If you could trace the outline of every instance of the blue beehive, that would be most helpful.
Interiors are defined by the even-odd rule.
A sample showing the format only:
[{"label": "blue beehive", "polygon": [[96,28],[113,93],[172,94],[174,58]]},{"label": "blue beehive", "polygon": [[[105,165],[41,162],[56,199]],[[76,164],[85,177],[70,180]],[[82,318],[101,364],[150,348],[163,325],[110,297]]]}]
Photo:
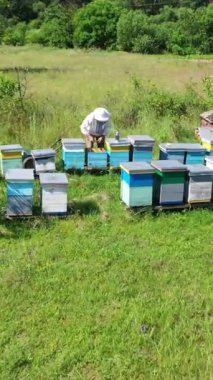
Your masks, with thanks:
[{"label": "blue beehive", "polygon": [[103,170],[107,169],[107,153],[105,149],[101,148],[92,148],[89,152],[88,150],[87,159],[87,167],[90,169],[103,169]]},{"label": "blue beehive", "polygon": [[22,146],[18,144],[16,145],[4,145],[0,146],[0,172],[2,176],[4,176],[7,170],[10,169],[14,169],[19,168],[19,169],[23,168],[22,158],[23,150]]},{"label": "blue beehive", "polygon": [[106,142],[106,146],[107,152],[109,159],[109,163],[111,168],[119,168],[121,163],[124,162],[129,162],[129,152],[130,144],[127,138],[123,138],[117,139],[113,138],[109,138]]},{"label": "blue beehive", "polygon": [[160,149],[160,160],[177,160],[182,163],[185,164],[203,164],[204,162],[206,150],[199,144],[195,143],[167,143],[165,144],[161,144],[159,145]]},{"label": "blue beehive", "polygon": [[79,138],[65,138],[63,139],[62,140],[62,156],[65,170],[75,169],[79,170],[83,170],[85,165],[85,143],[83,139]]},{"label": "blue beehive", "polygon": [[178,161],[176,160],[160,160],[154,161],[151,164],[155,169],[154,199],[155,204],[164,205],[178,205],[183,204],[184,200],[184,191],[185,183],[186,179],[187,167]]},{"label": "blue beehive", "polygon": [[7,215],[12,216],[23,216],[32,215],[33,211],[33,190],[34,174],[32,169],[11,169],[6,172],[6,176],[5,176],[7,183]]},{"label": "blue beehive", "polygon": [[154,170],[149,163],[142,162],[131,162],[127,163],[121,163],[121,198],[124,203],[129,207],[133,207],[148,206],[152,205],[153,192],[154,174]]},{"label": "blue beehive", "polygon": [[131,161],[149,162],[150,163],[153,158],[153,149],[155,141],[152,137],[145,135],[129,135],[128,138],[131,144]]}]

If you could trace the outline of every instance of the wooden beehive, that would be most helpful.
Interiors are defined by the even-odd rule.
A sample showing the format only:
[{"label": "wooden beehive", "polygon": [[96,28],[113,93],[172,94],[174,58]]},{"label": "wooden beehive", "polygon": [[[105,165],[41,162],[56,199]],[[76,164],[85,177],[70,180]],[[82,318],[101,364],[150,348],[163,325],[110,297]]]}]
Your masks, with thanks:
[{"label": "wooden beehive", "polygon": [[199,137],[201,141],[202,146],[204,147],[209,155],[213,154],[213,127],[211,128],[200,128],[199,131]]},{"label": "wooden beehive", "polygon": [[68,190],[68,179],[65,173],[42,173],[39,175],[41,187],[41,206],[43,214],[54,215],[67,214],[67,208],[68,198],[67,194]]},{"label": "wooden beehive", "polygon": [[160,160],[156,161],[152,161],[151,165],[155,168],[155,173],[154,196],[154,203],[157,205],[176,205],[183,204],[184,200],[184,189],[186,177],[187,169],[185,165],[176,160]]},{"label": "wooden beehive", "polygon": [[83,170],[85,165],[85,143],[83,139],[77,138],[65,138],[63,139],[62,140],[62,156],[65,170],[77,169],[78,170]]},{"label": "wooden beehive", "polygon": [[87,167],[90,169],[100,169],[104,170],[107,169],[108,162],[107,157],[107,153],[105,149],[101,148],[93,148],[87,152]]},{"label": "wooden beehive", "polygon": [[119,168],[121,163],[125,162],[129,162],[129,154],[130,144],[127,138],[122,138],[118,140],[114,138],[108,138],[106,142],[106,148],[108,156],[110,168]]},{"label": "wooden beehive", "polygon": [[52,172],[56,171],[55,162],[56,157],[56,153],[55,150],[51,149],[41,149],[37,150],[32,150],[32,152],[31,153],[34,160],[34,162],[35,170],[36,174],[48,172]]},{"label": "wooden beehive", "polygon": [[159,145],[160,151],[160,160],[177,160],[182,163],[185,164],[204,164],[205,157],[206,151],[204,147],[197,143],[167,143],[165,144],[161,144]]},{"label": "wooden beehive", "polygon": [[213,176],[213,169],[211,169],[203,165],[187,165],[188,173],[188,179],[186,189],[186,198],[188,202],[189,203],[210,202],[212,198]]},{"label": "wooden beehive", "polygon": [[129,135],[128,138],[131,144],[131,155],[130,160],[133,161],[147,162],[149,163],[152,161],[153,157],[153,149],[155,142],[155,141],[152,137],[145,135]]},{"label": "wooden beehive", "polygon": [[33,194],[34,174],[32,169],[9,169],[6,173],[5,177],[7,182],[7,216],[27,216],[32,215],[33,211]]},{"label": "wooden beehive", "polygon": [[7,170],[10,169],[21,169],[23,166],[22,161],[22,157],[23,149],[21,145],[17,144],[18,145],[4,145],[0,146],[0,168],[1,176],[4,176]]},{"label": "wooden beehive", "polygon": [[151,165],[145,162],[130,162],[121,164],[121,198],[124,203],[129,207],[133,207],[148,206],[152,205],[153,198],[153,194],[154,170]]}]

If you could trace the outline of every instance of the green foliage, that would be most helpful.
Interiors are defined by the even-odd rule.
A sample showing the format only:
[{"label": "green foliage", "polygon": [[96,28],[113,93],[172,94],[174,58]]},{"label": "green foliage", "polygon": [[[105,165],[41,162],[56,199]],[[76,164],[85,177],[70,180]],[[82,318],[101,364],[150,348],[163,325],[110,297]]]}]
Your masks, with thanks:
[{"label": "green foliage", "polygon": [[19,23],[14,26],[8,27],[5,31],[2,41],[7,45],[24,45],[25,41],[25,35],[27,30],[27,26],[26,23],[22,22],[20,23]]},{"label": "green foliage", "polygon": [[77,12],[74,18],[74,36],[73,40],[75,46],[88,48],[93,47],[104,49],[109,48],[116,44],[116,28],[117,22],[119,18],[120,12],[120,8],[116,4],[111,1],[107,0],[96,0],[81,9]]},{"label": "green foliage", "polygon": [[0,99],[2,100],[6,98],[12,98],[17,94],[18,90],[18,86],[16,81],[2,74],[1,76],[0,74]]},{"label": "green foliage", "polygon": [[[44,45],[51,46],[55,46],[60,48],[67,47],[72,47],[72,24],[71,13],[67,12],[64,7],[59,4],[57,4],[49,7],[45,10],[44,15],[44,21],[41,26],[41,30],[39,34],[40,43],[41,41]],[[35,32],[34,35],[35,37]]]}]

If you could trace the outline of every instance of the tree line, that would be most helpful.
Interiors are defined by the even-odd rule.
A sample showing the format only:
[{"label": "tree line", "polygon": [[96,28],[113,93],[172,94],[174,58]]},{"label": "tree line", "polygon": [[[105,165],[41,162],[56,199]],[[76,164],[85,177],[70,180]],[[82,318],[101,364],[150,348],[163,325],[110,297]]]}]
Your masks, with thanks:
[{"label": "tree line", "polygon": [[41,1],[27,0],[0,0],[0,43],[8,45],[40,44],[46,46],[55,46],[61,48],[79,47],[84,48],[96,48],[112,50],[118,49],[130,52],[140,53],[155,54],[167,52],[177,54],[207,54],[213,52],[213,3],[208,0],[97,0],[90,1],[86,0],[45,0]]}]

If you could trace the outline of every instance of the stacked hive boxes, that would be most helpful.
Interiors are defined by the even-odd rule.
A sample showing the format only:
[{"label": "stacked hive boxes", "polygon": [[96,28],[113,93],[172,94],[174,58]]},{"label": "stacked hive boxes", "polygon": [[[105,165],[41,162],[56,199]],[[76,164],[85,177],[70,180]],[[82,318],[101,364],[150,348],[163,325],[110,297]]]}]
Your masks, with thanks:
[{"label": "stacked hive boxes", "polygon": [[185,165],[176,160],[160,160],[158,161],[154,161],[150,164],[156,169],[155,178],[154,204],[165,205],[176,205],[183,204],[184,198],[184,188],[187,169]]},{"label": "stacked hive boxes", "polygon": [[211,157],[206,157],[206,166],[211,169],[213,169],[213,157],[209,156]]},{"label": "stacked hive boxes", "polygon": [[101,148],[92,148],[89,152],[88,150],[87,159],[87,167],[91,169],[106,169],[107,167],[107,153],[105,149]]},{"label": "stacked hive boxes", "polygon": [[213,156],[213,128],[200,128],[199,131],[199,136],[201,140],[202,146],[206,149],[207,155],[211,156],[212,154]]},{"label": "stacked hive boxes", "polygon": [[210,202],[212,198],[212,194],[213,174],[213,169],[211,169],[203,165],[187,165],[188,173],[188,180],[186,188],[186,198],[188,202],[189,203],[206,202]]},{"label": "stacked hive boxes", "polygon": [[4,146],[0,146],[0,171],[2,176],[4,176],[7,170],[10,169],[22,168],[23,167],[22,160],[22,156],[23,148],[19,145],[2,145]]},{"label": "stacked hive boxes", "polygon": [[23,216],[32,215],[33,209],[33,189],[34,175],[32,169],[11,169],[6,172],[7,190],[7,215],[12,216]]},{"label": "stacked hive boxes", "polygon": [[43,214],[48,214],[52,215],[57,214],[67,214],[67,202],[68,180],[66,174],[62,173],[41,173],[39,177],[40,177],[41,191],[41,206]]},{"label": "stacked hive boxes", "polygon": [[83,139],[77,138],[66,138],[62,139],[62,154],[64,165],[65,170],[73,169],[82,170],[84,169],[85,163],[85,143]]},{"label": "stacked hive boxes", "polygon": [[129,162],[129,153],[130,143],[127,138],[122,138],[118,140],[113,138],[109,138],[106,142],[106,147],[109,159],[110,167],[113,168],[119,168],[121,163],[125,162]]},{"label": "stacked hive boxes", "polygon": [[35,171],[37,175],[38,174],[44,172],[53,172],[56,170],[55,163],[56,154],[55,150],[51,149],[40,149],[38,150],[32,150],[32,152],[31,153],[34,160]]},{"label": "stacked hive boxes", "polygon": [[134,161],[151,162],[153,158],[153,149],[155,141],[152,137],[145,135],[129,135],[128,138],[131,144],[131,161]]},{"label": "stacked hive boxes", "polygon": [[160,149],[160,160],[177,160],[182,163],[191,164],[203,164],[205,159],[205,155],[206,151],[205,150],[200,144],[194,143],[167,143],[165,144],[161,144],[159,145]]},{"label": "stacked hive boxes", "polygon": [[152,205],[153,191],[154,174],[154,170],[150,164],[144,162],[138,163],[140,162],[130,162],[121,164],[121,198],[124,203],[129,207],[133,207],[146,206]]}]

